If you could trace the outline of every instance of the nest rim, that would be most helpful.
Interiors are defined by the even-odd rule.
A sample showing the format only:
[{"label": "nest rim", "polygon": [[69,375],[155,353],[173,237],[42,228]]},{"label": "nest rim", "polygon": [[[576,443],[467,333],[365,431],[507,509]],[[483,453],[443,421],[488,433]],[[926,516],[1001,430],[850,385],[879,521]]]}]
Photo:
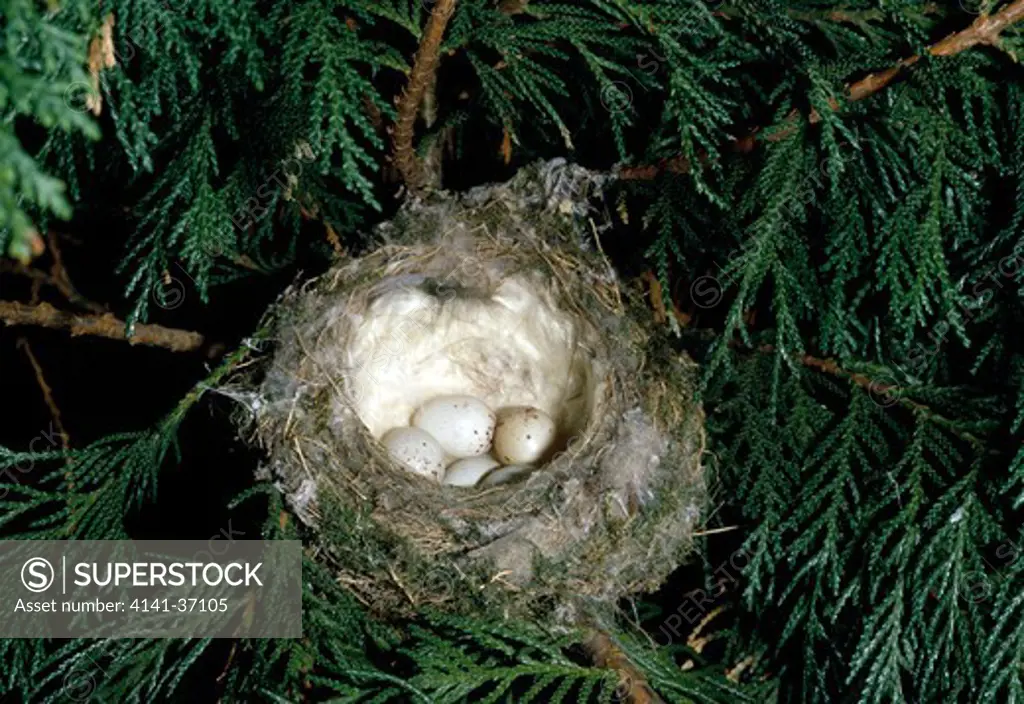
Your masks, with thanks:
[{"label": "nest rim", "polygon": [[[672,517],[676,530],[653,531],[658,549],[632,544],[630,560],[645,552],[678,563],[689,549],[706,492],[701,461],[705,445],[703,414],[694,389],[696,365],[681,354],[647,350],[654,338],[633,293],[622,288],[603,252],[578,247],[579,223],[556,204],[556,209],[511,203],[499,189],[488,198],[472,197],[408,207],[405,226],[438,208],[442,215],[473,221],[466,213],[499,206],[518,226],[524,212],[542,213],[541,222],[559,222],[554,242],[524,233],[532,228],[505,225],[500,232],[470,227],[477,257],[492,256],[487,262],[512,261],[531,271],[546,268],[558,304],[597,334],[592,336],[609,376],[580,434],[523,482],[484,488],[449,487],[399,468],[359,415],[338,433],[330,418],[315,415],[305,437],[296,431],[297,397],[287,415],[266,412],[275,405],[267,402],[257,420],[257,436],[270,455],[270,471],[294,510],[334,556],[340,578],[377,609],[391,614],[428,603],[458,610],[468,605],[438,572],[452,569],[487,595],[483,601],[504,611],[538,607],[575,614],[580,600],[610,603],[631,592],[652,590],[668,575],[664,569],[598,577],[579,568],[551,578],[535,563],[551,559],[556,568],[585,559],[576,550],[599,534],[608,539],[630,530],[660,493],[682,488],[688,493]],[[658,435],[655,467],[665,455],[681,464],[675,479],[651,469],[647,476],[657,479],[639,493],[599,482],[587,508],[609,511],[598,530],[549,555],[530,555],[531,569],[526,579],[502,577],[501,561],[487,549],[518,534],[508,526],[554,511],[556,520],[565,520],[567,508],[576,530],[593,517],[579,517],[579,500],[551,500],[552,494],[585,491],[601,478],[606,454],[616,454],[615,444],[635,441],[619,437],[630,413],[652,423],[641,431]],[[421,269],[433,258],[448,255],[445,239],[435,242],[411,236],[390,241],[362,257],[343,263],[292,291],[281,303],[281,312],[320,298],[321,310],[365,304],[386,278]],[[381,531],[403,544],[390,550],[390,559],[357,561],[322,531],[333,514],[349,513],[340,530]],[[309,451],[325,438],[357,453],[359,470],[335,476],[312,466],[325,456]],[[317,393],[336,397],[323,407],[337,408],[339,402],[355,414],[352,397],[328,375]],[[672,368],[660,378],[652,377],[651,357]],[[464,533],[459,540],[451,539],[453,524]],[[410,522],[397,531],[393,521],[399,517]],[[391,222],[397,231],[403,228],[401,216]],[[513,549],[528,551],[518,539]],[[264,382],[260,392],[270,397]],[[328,463],[348,468],[344,461]]]}]

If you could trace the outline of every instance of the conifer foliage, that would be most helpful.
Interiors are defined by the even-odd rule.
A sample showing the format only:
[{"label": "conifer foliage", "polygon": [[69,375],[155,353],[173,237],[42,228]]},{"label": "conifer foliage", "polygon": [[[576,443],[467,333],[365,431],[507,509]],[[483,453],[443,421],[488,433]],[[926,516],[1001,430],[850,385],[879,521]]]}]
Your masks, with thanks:
[{"label": "conifer foliage", "polygon": [[[302,265],[316,267],[363,245],[366,232],[392,210],[398,191],[470,182],[477,171],[496,179],[537,158],[565,157],[617,175],[607,197],[620,223],[601,238],[625,279],[645,288],[663,332],[702,364],[715,493],[708,513],[701,599],[673,581],[658,597],[624,605],[620,620],[602,626],[621,667],[587,656],[586,633],[550,634],[539,624],[494,623],[427,612],[410,624],[379,623],[314,559],[305,564],[304,639],[293,641],[0,641],[0,689],[28,701],[62,701],[86,684],[95,701],[182,700],[208,679],[223,701],[1024,702],[1024,189],[1024,0],[734,0],[436,0],[98,0],[0,0],[0,250],[22,274],[45,249],[46,233],[115,193],[132,227],[116,272],[125,296],[111,303],[131,333],[166,307],[172,266],[188,272],[188,294],[208,301],[224,283]],[[71,448],[0,448],[0,530],[5,538],[127,538],[126,519],[159,498],[161,478],[176,465],[178,429],[211,387],[241,365],[260,341],[246,338],[157,423]],[[237,499],[266,506],[265,536],[301,537],[272,487],[259,484]],[[58,319],[0,300],[3,321],[63,326]]]}]

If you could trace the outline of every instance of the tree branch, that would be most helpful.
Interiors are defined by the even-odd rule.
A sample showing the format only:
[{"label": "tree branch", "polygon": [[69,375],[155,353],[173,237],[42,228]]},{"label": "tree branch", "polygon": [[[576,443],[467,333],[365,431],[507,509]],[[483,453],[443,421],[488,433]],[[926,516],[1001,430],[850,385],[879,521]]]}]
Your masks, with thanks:
[{"label": "tree branch", "polygon": [[90,300],[79,294],[71,280],[63,261],[62,253],[55,233],[51,229],[48,233],[49,248],[53,259],[51,270],[51,283],[72,303],[80,305],[93,313],[102,314],[108,312],[103,306]]},{"label": "tree branch", "polygon": [[[859,372],[851,371],[843,367],[835,359],[817,357],[807,353],[798,353],[792,358],[800,364],[815,371],[849,381],[875,398],[880,407],[885,408],[897,405],[912,412],[918,413],[941,425],[957,436],[977,447],[982,447],[986,444],[980,437],[960,427],[956,423],[927,405],[907,397],[902,386],[894,382],[882,381]],[[775,354],[778,350],[774,345],[764,344],[751,348],[743,346],[740,340],[733,339],[729,344],[744,353]],[[712,340],[720,335],[720,331],[708,328],[703,329],[689,328],[687,333],[703,340]]]},{"label": "tree branch", "polygon": [[16,346],[24,351],[33,369],[38,384],[43,395],[44,401],[51,414],[55,426],[61,438],[61,442],[65,451],[69,449],[70,437],[62,421],[62,414],[54,398],[52,389],[46,380],[42,367],[26,339],[22,337],[18,339]]},{"label": "tree branch", "polygon": [[[806,11],[790,9],[785,11],[787,16],[798,21],[809,22],[828,22],[846,24],[864,25],[871,21],[883,20],[889,12],[878,8],[861,10],[835,9]],[[915,15],[924,16],[943,13],[943,9],[936,3],[930,3],[919,7],[909,7],[904,10],[905,15]],[[739,13],[728,7],[723,7],[712,13],[730,20],[740,17]]]},{"label": "tree branch", "polygon": [[[822,358],[802,352],[794,357],[801,365],[819,372],[848,380],[877,399],[880,406],[887,407],[897,404],[911,411],[920,413],[943,425],[959,437],[979,447],[983,445],[982,440],[974,434],[957,427],[954,423],[927,405],[906,397],[901,386],[897,383],[884,382],[862,373],[847,370],[832,358]],[[691,317],[685,312],[678,310],[670,297],[671,309],[666,305],[657,276],[648,270],[643,276],[650,286],[649,294],[655,324],[663,324],[669,320],[669,316],[674,316],[679,329],[686,329],[687,333],[703,340],[712,340],[721,335],[719,331],[709,328],[690,328]],[[764,354],[776,354],[777,348],[770,344],[763,344],[748,350]],[[741,347],[741,340],[734,339],[728,344],[736,348]]]},{"label": "tree branch", "polygon": [[54,329],[68,330],[72,336],[90,335],[161,348],[177,352],[196,351],[204,345],[204,336],[196,332],[169,328],[158,325],[142,324],[136,326],[134,336],[127,338],[125,323],[108,313],[101,315],[80,315],[59,310],[47,303],[28,305],[18,302],[0,301],[0,320],[8,326],[31,325]]},{"label": "tree branch", "polygon": [[108,312],[105,307],[88,299],[80,294],[75,288],[64,266],[56,238],[52,232],[49,233],[50,249],[54,261],[49,274],[39,269],[17,262],[0,259],[0,273],[6,272],[25,277],[32,281],[34,292],[43,284],[53,287],[71,303],[91,312],[101,314]]},{"label": "tree branch", "polygon": [[[977,447],[983,447],[985,443],[977,435],[956,426],[954,422],[927,405],[906,397],[901,386],[896,383],[884,383],[858,372],[853,372],[843,368],[833,358],[820,358],[805,353],[796,357],[801,364],[811,369],[840,378],[845,378],[877,399],[880,406],[887,407],[896,404],[911,411],[919,413],[944,426],[957,436]],[[759,353],[774,354],[776,350],[774,346],[765,344],[756,348]]]},{"label": "tree branch", "polygon": [[[927,53],[932,56],[952,56],[981,44],[997,46],[1002,30],[1024,19],[1024,0],[1016,0],[994,15],[979,15],[968,28],[949,36],[928,48]],[[870,74],[849,87],[847,100],[852,102],[864,99],[878,92],[890,84],[903,70],[912,66],[920,61],[922,55],[915,55],[901,61],[894,66],[878,74]],[[822,118],[815,110],[808,116],[811,123],[819,122]],[[831,106],[834,111],[839,109],[839,103],[834,100]]]},{"label": "tree branch", "polygon": [[446,27],[455,7],[455,0],[438,0],[433,5],[418,48],[407,84],[398,104],[398,113],[393,136],[393,161],[408,188],[416,191],[424,186],[427,178],[423,162],[415,152],[413,145],[415,121],[425,93],[432,81],[439,61],[440,44]]},{"label": "tree branch", "polygon": [[619,677],[619,684],[615,693],[615,700],[627,704],[663,704],[663,700],[651,689],[644,675],[629,659],[604,631],[594,630],[583,644],[597,667],[605,668],[614,671]]},{"label": "tree branch", "polygon": [[[1024,0],[1016,0],[995,14],[978,16],[968,28],[952,34],[928,48],[927,53],[932,56],[951,56],[980,45],[998,45],[1001,33],[1007,28],[1024,19]],[[846,102],[854,102],[868,98],[891,84],[904,70],[921,61],[922,55],[914,55],[879,73],[872,73],[850,85],[847,89]],[[687,158],[680,156],[667,159],[658,164],[621,168],[618,173],[619,178],[625,180],[652,180],[661,172],[684,174],[690,172],[691,164]],[[763,141],[781,141],[793,135],[797,130],[801,116],[795,109],[786,119],[788,125],[769,134]],[[757,130],[732,143],[731,150],[740,154],[752,151],[760,143]],[[822,116],[813,109],[806,119],[812,124],[820,123]],[[838,100],[832,99],[829,107],[834,111],[839,110],[841,106]]]}]

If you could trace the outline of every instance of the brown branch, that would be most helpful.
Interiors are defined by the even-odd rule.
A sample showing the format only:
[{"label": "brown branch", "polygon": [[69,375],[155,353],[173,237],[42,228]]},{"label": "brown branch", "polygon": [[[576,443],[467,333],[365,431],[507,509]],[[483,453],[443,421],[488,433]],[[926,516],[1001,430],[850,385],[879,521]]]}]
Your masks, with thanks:
[{"label": "brown branch", "polygon": [[63,262],[62,253],[55,233],[49,230],[48,235],[49,246],[53,261],[51,269],[52,284],[72,303],[77,304],[94,313],[101,314],[108,312],[105,307],[86,298],[79,293],[73,284]]},{"label": "brown branch", "polygon": [[837,10],[830,10],[817,13],[811,12],[789,11],[788,16],[799,20],[811,22],[823,21],[861,25],[868,22],[880,20],[885,17],[885,12],[879,8],[859,11]]},{"label": "brown branch", "polygon": [[[927,405],[906,397],[900,384],[884,382],[859,372],[854,372],[844,368],[832,358],[820,358],[804,352],[793,357],[799,364],[822,373],[848,380],[877,399],[880,406],[887,407],[898,405],[911,411],[920,413],[946,427],[957,436],[979,447],[984,444],[980,438],[972,433],[955,427],[950,420]],[[719,336],[719,331],[708,328],[691,328],[687,327],[691,320],[689,316],[672,305],[670,313],[675,316],[681,328],[686,328],[687,334],[702,340],[710,340]],[[656,321],[664,322],[668,307],[661,301],[652,300],[653,316]],[[753,348],[743,348],[749,351],[765,354],[773,354],[777,351],[775,345],[763,344]],[[731,347],[738,348],[743,347],[742,342],[736,338],[729,342]],[[654,275],[647,271],[645,278]]]},{"label": "brown branch", "polygon": [[678,310],[672,298],[668,296],[668,303],[665,302],[666,297],[662,290],[662,287],[657,275],[651,270],[646,270],[642,276],[649,286],[649,296],[654,313],[654,324],[663,324],[668,321],[669,309],[680,327],[687,327],[691,321],[691,315]]},{"label": "brown branch", "polygon": [[0,258],[0,272],[4,272],[11,273],[26,277],[32,280],[56,286],[56,283],[43,271],[27,266],[16,261],[4,258]]},{"label": "brown branch", "polygon": [[[1003,30],[1024,18],[1024,0],[1015,0],[994,15],[979,15],[968,28],[949,36],[928,48],[927,53],[932,56],[952,56],[972,48],[980,44],[997,46]],[[894,66],[878,74],[870,74],[849,87],[847,100],[852,102],[864,99],[878,92],[890,84],[903,70],[921,61],[922,55],[915,55],[901,61]],[[808,118],[814,124],[822,118],[813,110]],[[834,111],[840,106],[835,102],[831,106]]]},{"label": "brown branch", "polygon": [[[55,401],[51,388],[45,378],[42,367],[32,350],[26,338],[18,338],[17,346],[24,350],[34,371],[35,376],[60,437],[62,446],[66,453],[70,448],[70,436],[63,425],[61,412]],[[64,473],[69,498],[73,493],[75,488],[74,476],[71,470],[73,460],[69,457],[65,460],[67,469]],[[69,515],[74,515],[75,507],[68,501]]]},{"label": "brown branch", "polygon": [[[914,409],[931,412],[931,408],[900,396],[901,387],[897,384],[881,383],[862,373],[850,371],[842,367],[833,358],[821,358],[805,353],[795,358],[802,365],[820,372],[841,378],[846,378],[869,393],[881,396],[892,396],[900,403]],[[775,346],[767,344],[757,346],[756,351],[767,354],[773,354],[776,350]]]},{"label": "brown branch", "polygon": [[644,272],[643,277],[647,282],[649,286],[649,295],[654,314],[654,321],[656,325],[664,324],[667,320],[667,309],[665,305],[660,283],[657,277],[652,271],[649,270]]},{"label": "brown branch", "polygon": [[[369,95],[364,94],[362,98],[362,104],[375,133],[383,139],[388,139],[390,132],[389,127],[385,124],[384,117],[380,109]],[[396,183],[401,180],[401,176],[393,162],[383,163],[380,174],[383,183],[387,184]]]},{"label": "brown branch", "polygon": [[[704,634],[705,628],[720,615],[727,610],[727,604],[719,604],[704,615],[694,628],[692,632],[688,635],[686,643],[688,647],[698,654],[702,654],[707,645],[722,636],[722,632],[717,630]],[[691,668],[694,664],[693,661],[687,661]],[[719,580],[718,585],[725,585],[724,581]]]},{"label": "brown branch", "polygon": [[[901,385],[894,383],[883,383],[864,374],[847,370],[832,358],[822,358],[804,353],[796,356],[795,360],[804,366],[835,377],[848,379],[862,389],[874,395],[893,399],[893,403],[898,403],[912,410],[922,411],[934,416],[935,412],[928,406],[903,397]],[[765,354],[774,354],[778,349],[772,344],[763,344],[753,348],[746,348],[739,339],[734,339],[728,344],[732,347]],[[707,328],[688,328],[687,334],[705,341],[717,338],[720,334],[718,330]],[[683,319],[679,317],[686,314],[676,312],[676,316],[683,325]]]},{"label": "brown branch", "polygon": [[417,51],[407,84],[399,101],[397,118],[393,136],[393,161],[408,188],[418,190],[424,186],[427,179],[423,163],[415,152],[413,145],[415,122],[426,91],[433,79],[438,64],[441,41],[448,22],[454,11],[456,0],[438,0],[433,5]]},{"label": "brown branch", "polygon": [[56,239],[51,232],[50,239],[50,247],[54,260],[50,274],[30,266],[17,262],[0,259],[0,273],[5,272],[27,277],[32,282],[33,302],[37,300],[39,287],[44,284],[53,287],[71,303],[79,306],[87,310],[100,315],[108,311],[103,305],[92,301],[78,293],[71,281],[63,264]]},{"label": "brown branch", "polygon": [[[869,22],[884,19],[888,12],[876,8],[864,10],[831,10],[803,11],[790,9],[785,11],[786,15],[793,19],[806,22],[830,22],[844,24],[864,25]],[[936,3],[930,3],[916,8],[907,8],[907,14],[915,14],[923,16],[943,13],[943,8]],[[731,8],[724,7],[713,12],[714,15],[726,19],[735,19],[742,18],[742,14]]]},{"label": "brown branch", "polygon": [[141,324],[136,326],[134,335],[130,338],[126,337],[125,323],[108,313],[101,315],[80,315],[59,310],[47,303],[28,305],[18,302],[0,301],[0,320],[8,326],[21,325],[31,325],[54,329],[69,329],[71,336],[90,335],[117,340],[124,340],[134,345],[139,344],[167,349],[171,351],[182,352],[194,351],[202,347],[205,338],[197,332],[168,328],[159,325]]},{"label": "brown branch", "polygon": [[619,684],[616,691],[616,701],[626,704],[663,704],[663,701],[651,688],[642,672],[637,668],[607,634],[601,631],[593,631],[583,644],[597,667],[605,668],[614,671],[619,677]]},{"label": "brown branch", "polygon": [[[1007,28],[1024,19],[1024,0],[1016,0],[993,15],[979,15],[968,28],[952,34],[928,48],[927,53],[932,56],[951,56],[980,45],[998,45],[1001,33]],[[891,84],[904,70],[921,61],[922,55],[914,55],[879,73],[872,73],[847,87],[846,102],[854,102],[868,98]],[[652,180],[661,172],[685,174],[691,170],[691,164],[686,157],[679,156],[667,159],[656,165],[647,165],[622,168],[617,177],[626,180]],[[781,141],[793,135],[798,130],[800,115],[795,109],[786,119],[787,125],[768,134],[764,141]],[[742,153],[751,152],[758,145],[758,131],[733,142],[732,151]],[[816,110],[812,110],[807,119],[812,125],[820,122],[822,118]],[[833,99],[829,102],[831,110],[836,111],[841,107],[838,100]]]},{"label": "brown branch", "polygon": [[[896,383],[883,383],[864,374],[850,371],[842,367],[832,358],[819,358],[806,353],[796,357],[802,365],[826,374],[847,379],[874,397],[882,399],[877,401],[881,407],[888,407],[897,404],[909,410],[917,412],[948,428],[955,435],[977,447],[981,447],[985,443],[977,436],[954,426],[953,422],[927,405],[906,397],[901,386]],[[756,351],[770,354],[775,352],[775,347],[771,345],[760,345]]]},{"label": "brown branch", "polygon": [[32,350],[27,340],[23,337],[18,339],[16,346],[23,349],[33,369],[36,379],[59,434],[60,434],[63,448],[68,451],[70,438],[63,424],[61,412],[55,401],[52,390],[45,378],[42,367]]}]

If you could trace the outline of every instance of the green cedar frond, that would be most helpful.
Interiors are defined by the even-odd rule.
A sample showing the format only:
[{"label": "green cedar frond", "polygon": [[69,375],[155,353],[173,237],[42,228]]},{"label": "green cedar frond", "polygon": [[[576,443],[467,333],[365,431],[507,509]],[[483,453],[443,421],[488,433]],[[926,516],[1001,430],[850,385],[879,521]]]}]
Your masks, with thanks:
[{"label": "green cedar frond", "polygon": [[159,472],[169,451],[177,452],[176,433],[185,416],[209,388],[221,380],[247,358],[251,351],[249,347],[242,347],[226,357],[208,377],[194,387],[163,420],[150,430],[109,435],[84,448],[67,451],[55,449],[59,442],[53,430],[41,436],[52,449],[16,453],[0,445],[0,525],[12,539],[127,539],[123,519],[155,496]]},{"label": "green cedar frond", "polygon": [[415,649],[404,651],[416,659],[420,671],[409,680],[410,684],[429,696],[429,701],[453,703],[471,700],[485,702],[503,701],[517,692],[516,701],[549,701],[554,702],[586,700],[586,694],[612,679],[610,672],[582,666],[569,660],[557,647],[546,642],[543,635],[529,633],[529,628],[515,629],[483,625],[467,621],[434,618],[431,629],[420,627],[414,629]]},{"label": "green cedar frond", "polygon": [[1013,558],[998,576],[996,586],[990,592],[993,626],[983,641],[984,647],[977,658],[982,670],[982,681],[977,700],[981,702],[1024,702],[1024,680],[1020,673],[1021,664],[1024,660],[1024,559],[1021,553],[1022,544],[1018,541],[1012,549]]},{"label": "green cedar frond", "polygon": [[[622,31],[615,21],[623,15],[616,7],[600,3],[572,5],[531,1],[522,16],[509,16],[495,9],[492,4],[478,0],[460,4],[452,21],[446,48],[464,48],[483,89],[480,100],[491,121],[510,132],[512,140],[518,142],[516,126],[536,116],[555,128],[566,149],[574,149],[570,132],[556,104],[579,89],[564,78],[567,69],[580,70],[572,62],[574,55],[582,60],[606,109],[614,137],[621,154],[625,155],[624,130],[631,122],[633,73],[624,68],[642,47],[638,35]],[[645,80],[644,90],[651,89]]]},{"label": "green cedar frond", "polygon": [[40,4],[31,0],[5,0],[0,6],[3,25],[0,29],[0,185],[0,253],[20,259],[31,259],[30,243],[40,218],[51,215],[64,219],[71,217],[71,206],[65,195],[65,185],[60,179],[51,175],[36,155],[22,143],[16,129],[26,123],[38,125],[51,132],[83,135],[91,139],[99,138],[99,131],[86,107],[86,100],[92,93],[89,77],[85,72],[87,2],[69,2],[58,11],[44,12]]},{"label": "green cedar frond", "polygon": [[[384,68],[405,69],[404,59],[392,47],[366,40],[347,26],[343,16],[317,1],[274,4],[268,17],[257,11],[257,4],[206,2],[171,9],[160,0],[124,0],[108,6],[119,20],[115,32],[119,64],[103,74],[108,86],[107,103],[131,168],[150,172],[160,162],[160,171],[140,205],[137,232],[122,269],[133,271],[125,292],[135,300],[128,323],[146,318],[151,294],[172,261],[179,259],[205,301],[217,258],[255,251],[258,239],[265,239],[279,205],[305,198],[307,209],[343,218],[347,209],[337,191],[345,190],[378,209],[371,180],[385,146],[364,107],[369,104],[389,118],[395,112],[371,81],[374,72]],[[281,27],[283,51],[280,61],[270,65],[265,60],[265,44],[277,35],[274,27]],[[201,83],[215,66],[223,89],[214,96],[202,92]],[[247,159],[226,159],[220,137],[222,130]],[[172,126],[160,134],[153,129],[160,113],[166,113]],[[312,193],[329,191],[324,203],[307,202]],[[222,56],[206,49],[213,44],[232,47]],[[233,108],[244,103],[247,111],[240,115]]]},{"label": "green cedar frond", "polygon": [[[672,648],[654,649],[629,635],[619,635],[615,643],[646,678],[649,685],[667,702],[686,704],[697,702],[712,704],[758,704],[771,699],[776,685],[771,681],[746,685],[739,685],[710,667],[696,667],[692,669],[681,669],[671,654]],[[700,660],[694,653],[686,653],[689,657]]]}]

